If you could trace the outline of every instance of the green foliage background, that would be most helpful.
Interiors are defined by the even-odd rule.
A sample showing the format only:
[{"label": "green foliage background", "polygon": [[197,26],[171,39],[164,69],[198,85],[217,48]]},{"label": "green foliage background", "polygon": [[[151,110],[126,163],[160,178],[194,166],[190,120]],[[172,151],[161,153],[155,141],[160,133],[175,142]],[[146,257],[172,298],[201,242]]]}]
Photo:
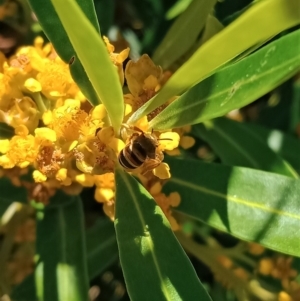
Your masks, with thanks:
[{"label": "green foliage background", "polygon": [[[133,123],[174,96],[180,97],[150,122],[151,128],[165,130],[192,124],[192,134],[197,144],[190,150],[182,150],[181,157],[170,157],[166,159],[171,168],[172,177],[163,188],[165,192],[179,191],[182,199],[174,214],[182,224],[182,230],[177,234],[173,233],[163,213],[140,183],[122,170],[116,170],[116,218],[114,227],[104,216],[100,207],[92,200],[92,190],[85,190],[80,196],[68,197],[59,192],[53,198],[50,205],[45,208],[36,207],[37,232],[35,273],[11,291],[12,300],[22,301],[47,300],[74,301],[88,300],[88,289],[93,284],[102,287],[98,300],[153,300],[266,300],[248,282],[238,278],[216,262],[217,255],[227,255],[251,274],[261,288],[276,298],[282,288],[279,282],[257,276],[254,271],[260,258],[252,258],[241,240],[258,243],[272,250],[294,256],[294,267],[299,272],[300,183],[298,174],[300,170],[299,150],[300,86],[299,81],[300,59],[300,2],[296,0],[227,1],[203,0],[152,0],[142,1],[76,0],[43,0],[28,0],[29,4],[36,15],[45,34],[65,62],[75,55],[75,62],[71,67],[72,76],[93,105],[103,102],[106,106],[113,125],[117,130],[122,123],[123,111],[122,92],[114,69],[109,60],[101,35],[107,35],[112,27],[117,27],[130,44],[132,56],[147,53],[153,57],[154,62],[175,73],[158,94],[133,114],[128,123]],[[13,201],[26,202],[25,192],[10,186],[6,179],[1,179],[0,211],[1,216]],[[222,117],[234,110],[240,110],[244,123]],[[232,289],[228,291],[212,278],[212,273],[230,282]],[[9,137],[12,130],[1,124],[1,138]],[[199,148],[206,149],[206,155],[199,158],[196,153]],[[276,252],[266,250],[268,257]],[[277,103],[271,103],[276,95]]]}]

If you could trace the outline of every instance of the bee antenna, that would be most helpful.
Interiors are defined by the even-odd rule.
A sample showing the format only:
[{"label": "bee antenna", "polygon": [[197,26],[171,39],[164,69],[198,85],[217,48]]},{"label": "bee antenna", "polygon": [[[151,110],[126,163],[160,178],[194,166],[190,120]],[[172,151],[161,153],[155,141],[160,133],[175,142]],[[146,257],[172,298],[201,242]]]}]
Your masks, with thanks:
[{"label": "bee antenna", "polygon": [[173,139],[169,138],[162,138],[160,139],[156,139],[159,140],[166,140],[173,141]]}]

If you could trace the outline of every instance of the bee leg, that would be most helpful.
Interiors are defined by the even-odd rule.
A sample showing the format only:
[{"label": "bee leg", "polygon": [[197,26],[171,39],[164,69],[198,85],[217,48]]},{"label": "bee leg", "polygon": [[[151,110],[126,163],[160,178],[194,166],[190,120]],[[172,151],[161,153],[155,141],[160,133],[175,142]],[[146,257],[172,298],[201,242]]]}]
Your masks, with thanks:
[{"label": "bee leg", "polygon": [[161,161],[156,159],[148,159],[143,165],[141,168],[141,174],[144,175],[148,172],[153,170],[154,169],[158,166],[160,165]]}]

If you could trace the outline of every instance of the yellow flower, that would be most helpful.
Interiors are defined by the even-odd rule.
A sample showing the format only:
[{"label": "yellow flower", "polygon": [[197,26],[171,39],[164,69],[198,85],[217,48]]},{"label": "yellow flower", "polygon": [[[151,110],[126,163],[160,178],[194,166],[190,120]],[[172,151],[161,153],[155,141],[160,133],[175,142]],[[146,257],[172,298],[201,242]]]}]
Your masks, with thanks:
[{"label": "yellow flower", "polygon": [[278,301],[293,301],[292,297],[290,295],[283,291],[281,291],[278,296]]},{"label": "yellow flower", "polygon": [[153,94],[152,96],[148,95],[148,99],[147,100],[151,98],[155,93],[155,89],[159,82],[162,77],[162,69],[160,66],[156,66],[149,57],[147,54],[143,54],[140,59],[135,62],[133,61],[129,61],[126,66],[125,72],[125,76],[127,81],[128,87],[131,93],[135,97],[139,97],[145,94],[149,94],[149,93]]},{"label": "yellow flower", "polygon": [[159,178],[162,179],[169,179],[171,175],[170,174],[170,169],[167,163],[161,163],[160,165],[153,170],[153,174]]},{"label": "yellow flower", "polygon": [[69,176],[68,178],[68,170],[66,168],[62,168],[58,170],[55,176],[56,179],[60,182],[61,182],[62,185],[67,186],[71,185],[72,184],[72,180]]},{"label": "yellow flower", "polygon": [[192,147],[195,143],[195,139],[193,137],[189,136],[184,136],[180,138],[180,145],[183,149],[187,149]]},{"label": "yellow flower", "polygon": [[89,174],[85,174],[84,173],[76,175],[75,180],[83,186],[86,187],[93,187],[95,183],[95,180],[93,176]]},{"label": "yellow flower", "polygon": [[[69,65],[64,63],[57,55],[51,44],[45,44],[41,37],[35,39],[34,46],[19,48],[15,55],[7,60],[0,56],[0,120],[15,128],[15,135],[10,139],[1,141],[0,165],[6,170],[1,173],[8,174],[18,168],[25,170],[34,169],[32,175],[35,183],[26,184],[15,175],[10,178],[18,185],[27,186],[31,197],[46,204],[58,188],[70,194],[79,194],[82,188],[96,186],[95,199],[103,204],[103,211],[114,220],[115,184],[114,171],[118,164],[118,156],[126,146],[131,143],[132,138],[144,133],[157,138],[158,144],[155,150],[155,158],[148,169],[147,162],[133,172],[138,175],[168,218],[174,230],[180,228],[172,214],[171,207],[178,206],[181,198],[176,191],[167,196],[161,191],[163,180],[170,178],[170,168],[163,160],[163,152],[177,150],[181,138],[187,131],[153,132],[149,128],[149,120],[159,113],[167,104],[160,107],[150,114],[137,121],[134,127],[124,126],[124,136],[120,137],[110,125],[106,110],[103,104],[93,107],[87,102],[70,75]],[[155,65],[147,55],[143,55],[136,63],[131,61],[126,65],[125,76],[131,94],[124,95],[125,109],[123,122],[125,124],[131,114],[156,94],[166,80],[161,68]],[[124,81],[123,64],[129,53],[129,48],[115,54],[114,46],[104,37],[111,60],[118,72],[122,85]],[[193,144],[192,138],[186,137],[181,146],[188,147]]]},{"label": "yellow flower", "polygon": [[115,194],[113,189],[107,188],[96,188],[95,193],[95,200],[99,202],[108,202],[113,200]]},{"label": "yellow flower", "polygon": [[267,276],[265,275],[270,275],[274,267],[274,264],[272,259],[270,258],[264,258],[260,260],[258,269],[260,274]]},{"label": "yellow flower", "polygon": [[40,83],[42,87],[42,92],[46,97],[50,99],[55,100],[59,97],[68,97],[69,95],[68,93],[73,87],[75,85],[72,79],[70,74],[68,65],[65,64],[61,59],[57,57],[56,59],[52,60],[48,60],[44,62],[44,70],[38,73],[36,77]]},{"label": "yellow flower", "polygon": [[[19,88],[14,86],[12,80],[12,76],[8,75],[7,73],[0,73],[0,110],[2,110],[5,112],[7,111],[9,106],[10,106],[10,101],[15,98],[21,98],[24,96],[23,95]],[[7,64],[5,61],[4,68],[3,72],[7,69]]]},{"label": "yellow flower", "polygon": [[262,246],[256,243],[249,243],[248,245],[249,249],[249,253],[255,255],[261,255],[265,250],[266,249]]},{"label": "yellow flower", "polygon": [[11,168],[15,166],[24,167],[28,166],[29,164],[34,162],[36,158],[38,150],[35,140],[34,136],[30,135],[24,136],[15,135],[9,142],[9,145],[5,154],[0,157],[0,165],[6,168]]},{"label": "yellow flower", "polygon": [[123,62],[125,61],[129,54],[130,49],[128,48],[125,49],[119,53],[114,53],[115,47],[109,42],[108,38],[104,36],[103,39],[105,43],[110,56],[111,61],[112,61],[116,68],[118,72],[121,85],[123,86],[124,82]]},{"label": "yellow flower", "polygon": [[11,99],[5,109],[0,110],[0,121],[6,123],[14,128],[21,124],[25,125],[31,133],[37,126],[39,121],[40,116],[40,112],[39,112],[35,103],[30,97],[24,96],[25,97]]},{"label": "yellow flower", "polygon": [[[132,61],[128,62],[125,69],[125,76],[129,90],[131,94],[124,95],[124,99],[125,103],[131,105],[134,111],[135,111],[153,97],[157,93],[161,86],[163,78],[163,74],[161,66],[156,66],[149,57],[148,55],[144,54],[136,62]],[[149,121],[152,119],[168,105],[164,104],[153,111],[147,115]],[[130,117],[128,115],[125,120]]]},{"label": "yellow flower", "polygon": [[147,178],[139,177],[142,182],[144,185],[148,190],[156,202],[160,207],[166,216],[170,224],[173,231],[177,231],[180,227],[175,218],[173,217],[171,207],[175,207],[179,205],[180,201],[180,196],[178,192],[173,192],[168,196],[167,196],[161,191],[162,187],[162,183],[156,178]]},{"label": "yellow flower", "polygon": [[95,175],[94,178],[96,186],[101,188],[102,187],[109,188],[113,189],[115,186],[115,181],[114,174],[110,172],[109,172],[102,175]]},{"label": "yellow flower", "polygon": [[33,173],[33,179],[36,180],[34,181],[38,183],[41,182],[45,182],[47,178],[44,174],[37,170],[36,169]]},{"label": "yellow flower", "polygon": [[163,150],[172,150],[178,147],[179,143],[180,137],[177,132],[166,132],[161,134],[160,133],[159,139],[160,145],[160,149]]},{"label": "yellow flower", "polygon": [[40,92],[42,90],[42,86],[41,85],[38,81],[33,78],[30,78],[26,80],[24,84],[24,87],[31,92]]}]

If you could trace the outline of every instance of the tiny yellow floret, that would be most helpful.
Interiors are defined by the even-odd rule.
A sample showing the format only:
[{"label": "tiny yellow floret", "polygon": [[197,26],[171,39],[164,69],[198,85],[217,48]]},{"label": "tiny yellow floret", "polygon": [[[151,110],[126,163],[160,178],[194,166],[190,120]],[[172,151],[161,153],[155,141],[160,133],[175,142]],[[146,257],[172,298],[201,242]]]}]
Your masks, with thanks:
[{"label": "tiny yellow floret", "polygon": [[39,183],[41,182],[45,182],[47,179],[47,177],[39,171],[37,170],[35,170],[32,175],[35,182]]},{"label": "tiny yellow floret", "polygon": [[170,168],[168,164],[166,163],[161,163],[160,165],[153,170],[154,175],[161,179],[169,179],[171,176],[170,172]]},{"label": "tiny yellow floret", "polygon": [[53,123],[53,116],[52,111],[48,110],[49,111],[45,111],[43,114],[42,119],[44,124],[47,125],[51,124],[52,121]]},{"label": "tiny yellow floret", "polygon": [[54,142],[56,141],[56,132],[54,130],[44,127],[40,127],[42,128],[36,128],[34,132],[35,132],[35,136],[38,138],[41,138]]},{"label": "tiny yellow floret", "polygon": [[55,178],[59,181],[64,181],[67,177],[67,169],[65,168],[61,168],[61,170],[60,168],[56,174]]},{"label": "tiny yellow floret", "polygon": [[80,184],[85,187],[93,187],[93,186],[95,183],[94,177],[91,175],[82,173],[82,174],[77,175],[75,176],[75,180]]},{"label": "tiny yellow floret", "polygon": [[0,142],[0,153],[5,154],[9,149],[9,145],[10,143],[8,139],[1,139]]},{"label": "tiny yellow floret", "polygon": [[102,129],[98,132],[97,136],[104,144],[108,144],[113,141],[114,135],[114,130],[112,126],[110,126]]},{"label": "tiny yellow floret", "polygon": [[99,188],[97,187],[95,191],[95,198],[98,202],[102,203],[103,202],[108,202],[112,199],[114,198],[114,191],[112,189],[106,188]]},{"label": "tiny yellow floret", "polygon": [[20,124],[22,125],[18,125],[15,129],[15,134],[21,136],[26,136],[30,133],[29,132],[28,128],[24,125]]},{"label": "tiny yellow floret", "polygon": [[24,84],[24,87],[31,92],[40,92],[42,90],[42,86],[41,85],[38,81],[33,78],[30,78],[26,80]]},{"label": "tiny yellow floret", "polygon": [[195,139],[193,137],[189,136],[184,136],[182,137],[181,137],[180,141],[180,145],[183,149],[187,149],[192,147],[195,143]]},{"label": "tiny yellow floret", "polygon": [[[162,133],[159,137],[160,141],[160,147],[164,150],[173,150],[173,149],[178,147],[180,138],[179,134],[175,132],[164,132],[166,133]],[[167,140],[164,140],[165,139]]]}]

